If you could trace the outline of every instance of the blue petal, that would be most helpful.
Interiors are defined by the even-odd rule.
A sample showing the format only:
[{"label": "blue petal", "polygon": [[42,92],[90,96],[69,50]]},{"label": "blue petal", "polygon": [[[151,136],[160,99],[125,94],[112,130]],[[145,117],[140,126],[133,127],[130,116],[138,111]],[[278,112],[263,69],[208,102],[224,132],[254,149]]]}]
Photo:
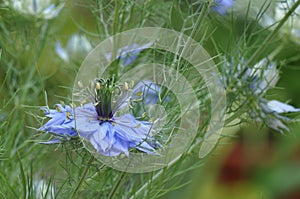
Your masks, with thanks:
[{"label": "blue petal", "polygon": [[215,5],[211,7],[213,8],[212,9],[221,14],[222,15],[226,14],[226,13],[229,7],[230,9],[231,5],[232,7],[234,3],[234,0],[216,0],[214,1]]},{"label": "blue petal", "polygon": [[57,109],[49,109],[45,107],[41,109],[44,110],[45,115],[51,119],[41,127],[40,126],[39,130],[49,132],[60,136],[71,137],[77,136],[77,134],[75,130],[75,126],[73,118],[73,111],[71,107],[66,105],[64,108],[61,104],[56,104]]},{"label": "blue petal", "polygon": [[[125,66],[132,64],[138,57],[139,53],[143,50],[149,48],[155,42],[149,42],[143,45],[139,45],[135,43],[131,45],[122,47],[123,48],[118,49],[115,60],[116,59],[120,59],[121,63]],[[112,53],[107,53],[105,56],[108,61],[113,61],[112,58]]]},{"label": "blue petal", "polygon": [[296,108],[292,106],[281,102],[276,100],[272,100],[267,103],[269,108],[273,111],[279,113],[297,112],[299,112],[300,110],[300,109]]},{"label": "blue petal", "polygon": [[[156,104],[159,100],[159,96],[161,92],[161,87],[158,85],[148,80],[146,80],[139,82],[134,88],[134,90],[132,96],[133,99],[137,99],[142,97],[143,100],[145,104]],[[170,99],[168,95],[164,100],[164,101],[168,102]],[[142,96],[137,96],[142,93]]]}]

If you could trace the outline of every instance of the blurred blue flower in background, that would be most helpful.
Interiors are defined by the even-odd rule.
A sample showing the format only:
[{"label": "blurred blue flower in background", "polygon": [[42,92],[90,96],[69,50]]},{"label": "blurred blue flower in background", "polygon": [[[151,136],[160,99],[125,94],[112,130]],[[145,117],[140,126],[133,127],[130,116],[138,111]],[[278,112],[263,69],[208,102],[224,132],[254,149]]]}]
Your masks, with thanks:
[{"label": "blurred blue flower in background", "polygon": [[289,127],[285,124],[291,121],[291,118],[288,117],[280,114],[285,113],[295,112],[299,112],[300,110],[300,109],[294,107],[276,100],[273,100],[269,101],[263,98],[259,98],[257,103],[255,107],[249,113],[250,117],[251,117],[256,121],[261,122],[265,122],[267,126],[281,133],[285,131],[289,131]]},{"label": "blurred blue flower in background", "polygon": [[71,107],[67,105],[64,106],[60,104],[56,104],[56,109],[51,109],[44,107],[41,109],[43,110],[46,117],[51,118],[48,122],[38,129],[40,130],[49,133],[53,134],[56,138],[46,142],[40,142],[44,144],[48,144],[61,143],[59,142],[64,141],[68,140],[73,137],[76,137],[77,135],[75,128],[74,129],[75,123],[74,125],[73,111]]},{"label": "blurred blue flower in background", "polygon": [[7,0],[3,2],[5,3],[5,5],[10,7],[12,9],[21,14],[26,15],[33,16],[39,18],[47,19],[51,19],[57,16],[60,12],[64,6],[64,3],[52,3],[51,0]]},{"label": "blurred blue flower in background", "polygon": [[300,110],[299,108],[296,108],[292,106],[281,102],[276,100],[272,100],[268,102],[268,105],[271,110],[277,113],[282,113],[295,112],[299,112]]},{"label": "blurred blue flower in background", "polygon": [[68,63],[71,61],[81,61],[93,48],[92,44],[91,43],[85,35],[79,34],[75,34],[71,36],[67,43],[66,48],[64,48],[62,47],[60,42],[57,42],[55,46],[55,48],[56,52],[61,59]]},{"label": "blurred blue flower in background", "polygon": [[220,68],[224,74],[220,82],[227,91],[227,97],[233,96],[232,94],[240,93],[239,97],[235,98],[229,106],[234,106],[238,103],[244,104],[247,100],[249,108],[248,114],[254,121],[264,123],[269,127],[279,132],[289,131],[289,127],[285,124],[292,120],[288,117],[280,114],[294,112],[299,112],[300,110],[289,105],[276,100],[267,100],[265,96],[270,89],[275,87],[279,79],[279,74],[276,62],[271,61],[267,58],[264,58],[257,63],[252,67],[248,65],[246,59],[242,57],[238,62],[237,67],[234,62],[226,61],[224,62],[224,66]]},{"label": "blurred blue flower in background", "polygon": [[227,10],[232,6],[233,6],[234,2],[234,0],[215,0],[213,4],[212,9],[221,14],[222,15],[226,14]]},{"label": "blurred blue flower in background", "polygon": [[[154,42],[150,42],[143,45],[134,44],[127,46],[123,47],[119,49],[118,50],[116,54],[116,59],[119,59],[123,66],[126,66],[131,64],[137,59],[140,52],[145,49],[149,48],[153,43]],[[106,55],[106,59],[109,61],[113,61],[112,58],[112,53],[107,53]]]},{"label": "blurred blue flower in background", "polygon": [[156,104],[159,100],[159,99],[161,92],[161,87],[158,85],[148,80],[144,80],[144,81],[139,82],[135,87],[132,99],[138,99],[138,98],[142,99],[143,103],[146,104]]},{"label": "blurred blue flower in background", "polygon": [[251,70],[251,74],[249,74],[249,78],[251,79],[250,88],[254,93],[255,95],[264,94],[271,88],[275,87],[279,79],[279,73],[277,69],[277,64],[274,62],[270,61],[266,58],[264,58],[256,64],[254,66]]}]

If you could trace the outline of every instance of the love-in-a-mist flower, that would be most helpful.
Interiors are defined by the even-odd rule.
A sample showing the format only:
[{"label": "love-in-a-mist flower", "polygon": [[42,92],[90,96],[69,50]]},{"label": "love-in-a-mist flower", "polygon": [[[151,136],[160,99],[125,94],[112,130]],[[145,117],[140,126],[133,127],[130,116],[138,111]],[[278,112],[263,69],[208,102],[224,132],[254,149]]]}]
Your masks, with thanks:
[{"label": "love-in-a-mist flower", "polygon": [[130,99],[130,94],[127,94],[131,88],[127,86],[119,86],[115,85],[113,79],[96,79],[94,83],[92,83],[91,89],[88,89],[88,93],[91,95],[92,103],[85,104],[75,109],[75,122],[77,131],[80,137],[89,142],[95,149],[98,152],[105,156],[117,156],[121,154],[129,155],[129,151],[132,149],[137,149],[148,154],[154,152],[157,144],[154,140],[153,136],[154,132],[153,123],[146,121],[139,121],[134,116],[129,113],[118,115],[117,113],[120,109],[128,104]]},{"label": "love-in-a-mist flower", "polygon": [[250,109],[249,114],[255,121],[263,122],[269,127],[279,132],[288,131],[289,129],[286,124],[292,119],[288,118],[290,117],[279,115],[283,113],[295,112],[299,112],[300,109],[294,108],[293,106],[283,103],[279,101],[275,100],[268,101],[268,100],[264,98],[267,91],[272,88],[276,85],[279,79],[279,73],[276,67],[277,67],[276,63],[268,60],[267,58],[264,58],[253,67],[250,74],[251,78],[250,85],[250,89],[256,97],[254,101],[252,109]]},{"label": "love-in-a-mist flower", "polygon": [[[138,56],[142,50],[149,48],[152,44],[153,46],[153,42],[151,42],[141,45],[135,43],[131,45],[125,46],[117,50],[117,52],[115,58],[120,60],[120,63],[124,66],[126,66],[132,64],[138,57]],[[112,53],[107,53],[105,56],[108,61],[111,61],[112,59]]]},{"label": "love-in-a-mist flower", "polygon": [[51,19],[55,17],[59,14],[62,9],[64,5],[64,3],[54,3],[53,1],[49,0],[6,0],[5,3],[8,6],[12,9],[19,13],[23,15],[33,16],[38,18],[47,19]]},{"label": "love-in-a-mist flower", "polygon": [[279,132],[288,131],[287,123],[291,120],[289,117],[280,115],[281,113],[298,112],[300,110],[287,104],[274,100],[268,101],[265,97],[267,91],[275,86],[279,78],[279,74],[276,63],[266,58],[263,59],[257,63],[252,67],[247,65],[246,58],[241,58],[237,66],[232,62],[226,61],[223,67],[221,68],[223,76],[222,80],[219,82],[223,83],[224,87],[227,91],[228,102],[228,106],[231,107],[245,106],[247,103],[248,110],[248,114],[254,121],[265,123],[269,127]]},{"label": "love-in-a-mist flower", "polygon": [[55,46],[55,48],[56,52],[61,59],[68,63],[71,61],[81,61],[93,48],[92,44],[86,36],[82,34],[74,34],[69,39],[65,48],[63,48],[60,42],[57,42]]},{"label": "love-in-a-mist flower", "polygon": [[73,114],[73,110],[70,106],[66,105],[64,106],[60,104],[56,104],[56,109],[50,109],[47,107],[43,107],[42,109],[46,117],[50,118],[50,120],[43,125],[43,126],[38,129],[40,130],[49,133],[53,134],[55,138],[49,141],[43,142],[40,143],[46,144],[50,144],[59,143],[62,141],[70,140],[72,138],[76,137],[77,135],[75,128],[75,126]]},{"label": "love-in-a-mist flower", "polygon": [[216,0],[213,2],[213,6],[211,8],[215,11],[221,14],[222,15],[226,14],[226,13],[230,7],[232,7],[234,3],[234,0]]}]

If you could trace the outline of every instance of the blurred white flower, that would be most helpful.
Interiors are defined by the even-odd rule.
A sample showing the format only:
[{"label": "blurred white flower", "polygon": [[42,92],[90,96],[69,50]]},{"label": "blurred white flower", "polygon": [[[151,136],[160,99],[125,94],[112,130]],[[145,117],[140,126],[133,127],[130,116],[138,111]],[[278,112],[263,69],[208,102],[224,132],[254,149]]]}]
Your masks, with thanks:
[{"label": "blurred white flower", "polygon": [[[232,10],[242,16],[247,13],[247,17],[251,17],[254,20],[259,20],[258,22],[260,25],[273,31],[276,27],[276,26],[284,17],[288,12],[295,4],[297,0],[235,0]],[[291,39],[293,41],[300,44],[300,7],[299,5],[279,30],[279,34],[285,38]],[[244,11],[247,10],[247,12]]]},{"label": "blurred white flower", "polygon": [[[297,1],[293,0],[286,0],[284,1],[274,1],[267,12],[263,15],[261,21],[260,19],[260,24],[265,27],[270,27],[271,30],[274,30],[275,26],[275,24],[280,22],[295,3]],[[298,6],[294,12],[285,23],[281,29],[279,31],[282,35],[287,36],[294,41],[298,43],[300,43],[300,6]]]},{"label": "blurred white flower", "polygon": [[85,36],[81,34],[75,34],[71,36],[67,43],[66,48],[64,48],[62,47],[60,42],[57,42],[55,48],[56,52],[61,59],[68,63],[71,61],[81,61],[93,48],[92,44],[91,43],[86,36]]},{"label": "blurred white flower", "polygon": [[38,18],[49,19],[51,19],[57,16],[62,9],[64,5],[64,3],[52,3],[51,0],[5,0],[5,4],[10,7],[17,12],[24,15],[29,15],[34,16]]}]

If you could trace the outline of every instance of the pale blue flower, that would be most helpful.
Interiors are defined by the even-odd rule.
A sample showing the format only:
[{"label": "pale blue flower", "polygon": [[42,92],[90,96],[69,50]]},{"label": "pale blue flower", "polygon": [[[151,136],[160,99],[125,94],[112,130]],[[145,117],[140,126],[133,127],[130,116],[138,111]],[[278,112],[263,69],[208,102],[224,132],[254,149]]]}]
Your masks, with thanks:
[{"label": "pale blue flower", "polygon": [[67,43],[66,48],[64,48],[62,47],[60,42],[57,42],[55,46],[55,48],[56,52],[61,59],[68,63],[71,61],[81,61],[93,48],[92,44],[91,43],[86,36],[85,36],[81,34],[75,34],[71,36]]},{"label": "pale blue flower", "polygon": [[12,9],[21,14],[26,15],[33,16],[39,18],[47,19],[51,19],[55,17],[59,14],[62,9],[64,5],[64,3],[58,3],[60,4],[53,3],[49,0],[6,0],[5,3],[6,5],[11,7]]},{"label": "pale blue flower", "polygon": [[38,129],[52,134],[56,137],[55,138],[49,141],[45,142],[41,142],[41,143],[48,144],[60,143],[61,141],[68,140],[72,138],[77,136],[77,133],[76,133],[73,115],[73,110],[70,106],[66,105],[64,106],[60,104],[56,104],[56,109],[50,109],[46,107],[42,108],[46,117],[50,118],[50,120],[43,125],[43,126]]},{"label": "pale blue flower", "polygon": [[299,112],[300,109],[295,108],[287,104],[274,100],[269,101],[264,98],[268,90],[275,87],[279,78],[279,74],[276,63],[265,58],[258,62],[253,67],[249,66],[244,58],[240,58],[237,67],[234,63],[225,61],[224,67],[220,68],[223,72],[223,76],[220,81],[224,86],[227,91],[227,96],[232,99],[226,101],[229,103],[228,107],[235,107],[237,104],[244,107],[246,102],[249,107],[248,114],[254,121],[265,123],[269,127],[277,131],[281,132],[289,130],[287,123],[292,120],[288,117],[279,114],[293,112]]},{"label": "pale blue flower", "polygon": [[[125,107],[130,104],[130,99],[132,99],[132,93],[136,93],[136,88],[129,88],[127,84],[122,91],[121,86],[115,86],[112,80],[96,79],[92,89],[93,93],[89,92],[89,98],[94,100],[92,103],[83,104],[83,105],[75,108],[73,114],[73,109],[69,106],[64,106],[60,104],[56,104],[56,109],[42,108],[46,116],[51,119],[38,130],[48,132],[54,135],[54,139],[46,142],[40,142],[46,144],[54,144],[66,140],[79,136],[90,143],[94,147],[96,151],[105,156],[117,156],[121,154],[129,155],[130,150],[135,149],[147,153],[154,153],[155,148],[162,146],[153,138],[154,132],[154,123],[147,121],[142,121],[138,120],[132,115],[128,113],[115,114]],[[121,96],[117,99],[112,98],[115,91],[120,92]]]},{"label": "pale blue flower", "polygon": [[254,120],[259,122],[263,122],[269,127],[279,132],[283,133],[283,131],[289,131],[289,129],[287,125],[286,124],[292,120],[288,116],[279,115],[283,113],[295,112],[299,112],[300,110],[300,109],[294,108],[293,106],[274,100],[269,101],[263,98],[259,98],[257,102],[256,107],[249,112],[249,114]]},{"label": "pale blue flower", "polygon": [[259,96],[254,107],[249,111],[249,115],[256,121],[259,122],[263,122],[269,127],[277,131],[282,133],[285,131],[289,131],[288,125],[286,124],[292,120],[288,117],[280,114],[295,112],[299,112],[300,110],[300,109],[294,107],[276,100],[273,100],[269,101],[264,98],[260,96]]},{"label": "pale blue flower", "polygon": [[152,142],[152,124],[149,122],[136,120],[133,116],[129,114],[125,114],[118,117],[116,116],[110,117],[112,118],[101,119],[97,113],[94,105],[90,103],[85,105],[81,107],[76,108],[75,112],[76,114],[76,128],[80,136],[86,140],[88,140],[98,152],[105,156],[117,156],[123,153],[129,156],[129,150],[133,148],[137,148],[141,151],[148,153],[155,151],[154,145]]},{"label": "pale blue flower", "polygon": [[118,111],[128,103],[130,99],[130,95],[125,94],[130,88],[126,88],[120,92],[125,95],[124,99],[113,100],[113,93],[117,89],[112,85],[112,81],[100,79],[101,80],[97,80],[93,90],[94,90],[95,95],[90,97],[94,99],[93,103],[89,103],[75,109],[75,115],[76,129],[80,137],[89,142],[96,150],[98,152],[105,156],[117,156],[121,154],[129,155],[129,151],[132,149],[137,149],[146,153],[153,153],[159,144],[155,142],[153,137],[154,131],[153,123],[146,121],[139,121],[132,115],[128,113],[124,113],[118,116],[116,113]]},{"label": "pale blue flower", "polygon": [[234,0],[215,0],[214,2],[214,6],[213,4],[212,9],[221,14],[222,15],[226,14],[227,10],[231,7],[233,6],[234,2]]},{"label": "pale blue flower", "polygon": [[[132,64],[138,57],[139,53],[143,50],[149,48],[153,43],[154,42],[150,42],[143,45],[134,44],[127,46],[125,46],[119,49],[118,50],[116,54],[116,59],[119,59],[121,63],[125,66]],[[112,57],[112,53],[107,53],[105,56],[108,61],[111,61]]]}]

